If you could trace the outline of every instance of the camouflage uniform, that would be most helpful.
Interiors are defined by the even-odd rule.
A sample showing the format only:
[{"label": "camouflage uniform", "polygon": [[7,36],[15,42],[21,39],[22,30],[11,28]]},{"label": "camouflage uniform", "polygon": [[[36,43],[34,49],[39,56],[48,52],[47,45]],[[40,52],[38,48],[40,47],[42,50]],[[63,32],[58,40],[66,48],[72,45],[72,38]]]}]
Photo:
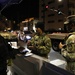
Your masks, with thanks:
[{"label": "camouflage uniform", "polygon": [[[32,38],[30,42],[30,45],[29,46],[34,46],[35,48],[36,49],[31,51],[34,53],[45,57],[47,57],[49,52],[50,52],[51,48],[50,50],[51,46],[51,41],[49,37],[44,34],[43,34],[39,36],[37,35],[36,35],[33,37]],[[30,47],[28,47],[28,48],[29,48]]]},{"label": "camouflage uniform", "polygon": [[67,64],[66,69],[72,73],[75,74],[75,35],[73,34],[74,35],[70,35],[66,41],[66,47],[64,48],[62,48],[61,52],[63,56],[64,56],[67,62]]}]

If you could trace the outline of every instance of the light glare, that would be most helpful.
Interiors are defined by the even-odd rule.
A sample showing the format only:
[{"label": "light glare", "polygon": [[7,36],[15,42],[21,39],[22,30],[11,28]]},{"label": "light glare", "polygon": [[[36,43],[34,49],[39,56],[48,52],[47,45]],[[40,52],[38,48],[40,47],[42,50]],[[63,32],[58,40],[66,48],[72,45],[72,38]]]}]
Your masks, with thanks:
[{"label": "light glare", "polygon": [[63,0],[58,0],[60,2]]}]

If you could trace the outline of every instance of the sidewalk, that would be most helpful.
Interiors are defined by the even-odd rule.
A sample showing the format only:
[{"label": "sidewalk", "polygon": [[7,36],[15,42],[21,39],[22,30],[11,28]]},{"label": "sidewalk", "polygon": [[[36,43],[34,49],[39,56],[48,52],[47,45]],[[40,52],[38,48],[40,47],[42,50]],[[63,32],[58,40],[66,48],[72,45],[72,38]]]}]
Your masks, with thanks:
[{"label": "sidewalk", "polygon": [[62,68],[65,69],[66,63],[65,58],[59,53],[53,50],[51,50],[51,53],[50,51],[48,59],[50,59],[50,63]]}]

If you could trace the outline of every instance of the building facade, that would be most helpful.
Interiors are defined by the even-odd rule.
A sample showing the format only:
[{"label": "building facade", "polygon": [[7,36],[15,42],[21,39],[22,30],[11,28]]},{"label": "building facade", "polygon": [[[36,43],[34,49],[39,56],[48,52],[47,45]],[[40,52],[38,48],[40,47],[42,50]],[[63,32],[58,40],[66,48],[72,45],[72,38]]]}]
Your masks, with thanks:
[{"label": "building facade", "polygon": [[64,21],[65,21],[67,16],[72,15],[74,15],[75,13],[75,0],[60,0],[62,1],[58,0],[39,0],[39,20],[44,22],[45,24],[45,30],[57,30],[62,29],[63,31],[64,25]]}]

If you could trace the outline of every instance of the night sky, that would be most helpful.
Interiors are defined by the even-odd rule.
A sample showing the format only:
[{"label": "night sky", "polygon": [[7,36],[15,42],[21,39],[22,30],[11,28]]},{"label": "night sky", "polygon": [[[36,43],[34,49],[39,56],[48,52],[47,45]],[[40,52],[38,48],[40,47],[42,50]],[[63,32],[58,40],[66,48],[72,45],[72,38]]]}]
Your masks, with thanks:
[{"label": "night sky", "polygon": [[[0,13],[6,17],[10,20],[14,20],[18,22],[22,22],[21,21],[26,19],[27,18],[33,17],[38,18],[39,14],[39,0],[22,0],[22,2],[18,4],[9,5]],[[1,9],[2,9],[2,8],[1,7]]]}]

